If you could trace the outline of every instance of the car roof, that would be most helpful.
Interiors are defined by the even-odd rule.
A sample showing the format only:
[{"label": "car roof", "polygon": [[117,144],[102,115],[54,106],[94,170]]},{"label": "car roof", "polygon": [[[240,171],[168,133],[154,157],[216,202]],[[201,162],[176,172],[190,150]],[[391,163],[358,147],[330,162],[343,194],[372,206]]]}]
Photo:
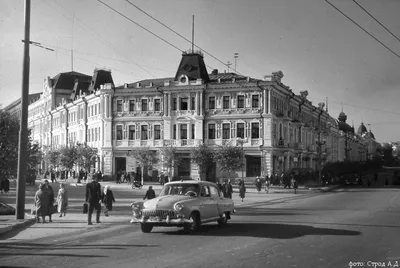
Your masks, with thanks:
[{"label": "car roof", "polygon": [[172,185],[179,184],[177,185],[186,184],[194,184],[205,185],[212,186],[216,187],[216,184],[212,182],[206,181],[189,180],[184,180],[186,181],[175,181],[167,183],[165,184],[168,185]]}]

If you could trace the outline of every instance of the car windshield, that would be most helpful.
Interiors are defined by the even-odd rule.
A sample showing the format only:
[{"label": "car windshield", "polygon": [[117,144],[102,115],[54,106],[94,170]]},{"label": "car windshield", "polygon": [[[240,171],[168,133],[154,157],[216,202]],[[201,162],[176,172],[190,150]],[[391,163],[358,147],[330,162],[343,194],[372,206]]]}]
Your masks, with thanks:
[{"label": "car windshield", "polygon": [[165,185],[161,191],[160,196],[171,195],[181,195],[198,196],[200,191],[200,186],[197,184],[172,184],[168,185]]}]

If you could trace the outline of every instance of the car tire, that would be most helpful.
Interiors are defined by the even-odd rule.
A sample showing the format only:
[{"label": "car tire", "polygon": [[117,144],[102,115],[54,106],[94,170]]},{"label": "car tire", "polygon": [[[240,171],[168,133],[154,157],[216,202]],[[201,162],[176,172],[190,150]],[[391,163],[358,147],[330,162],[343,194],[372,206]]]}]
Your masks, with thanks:
[{"label": "car tire", "polygon": [[184,226],[184,229],[185,233],[192,233],[198,230],[198,229],[200,225],[200,218],[198,213],[194,212],[192,212],[189,218],[190,221],[190,218],[193,222],[192,224],[188,224]]},{"label": "car tire", "polygon": [[226,212],[224,212],[224,213],[220,215],[220,219],[218,220],[217,221],[220,226],[225,225],[227,224],[228,220],[228,216]]},{"label": "car tire", "polygon": [[150,233],[152,231],[153,227],[153,226],[149,224],[142,223],[140,224],[142,232],[145,233]]}]

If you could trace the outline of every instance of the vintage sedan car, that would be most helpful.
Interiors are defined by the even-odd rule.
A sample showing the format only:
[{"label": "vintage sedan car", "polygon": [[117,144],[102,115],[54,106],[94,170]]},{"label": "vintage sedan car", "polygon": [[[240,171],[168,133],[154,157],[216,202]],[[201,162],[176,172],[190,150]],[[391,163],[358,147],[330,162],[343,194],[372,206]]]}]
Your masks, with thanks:
[{"label": "vintage sedan car", "polygon": [[158,197],[144,202],[138,202],[132,203],[133,215],[131,223],[140,223],[142,232],[146,233],[150,232],[156,226],[174,226],[183,227],[186,232],[195,232],[201,224],[209,222],[216,221],[221,225],[226,224],[234,210],[234,204],[232,200],[223,197],[216,184],[205,181],[196,181],[192,180],[188,181],[170,182],[165,184]]}]

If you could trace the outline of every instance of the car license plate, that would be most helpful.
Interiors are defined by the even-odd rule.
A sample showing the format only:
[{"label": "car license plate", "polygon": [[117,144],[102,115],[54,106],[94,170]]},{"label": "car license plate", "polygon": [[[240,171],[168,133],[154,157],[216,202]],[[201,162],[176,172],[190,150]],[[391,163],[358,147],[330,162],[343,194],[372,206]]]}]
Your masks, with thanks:
[{"label": "car license plate", "polygon": [[160,217],[156,216],[151,216],[153,217],[149,217],[149,221],[161,221]]}]

